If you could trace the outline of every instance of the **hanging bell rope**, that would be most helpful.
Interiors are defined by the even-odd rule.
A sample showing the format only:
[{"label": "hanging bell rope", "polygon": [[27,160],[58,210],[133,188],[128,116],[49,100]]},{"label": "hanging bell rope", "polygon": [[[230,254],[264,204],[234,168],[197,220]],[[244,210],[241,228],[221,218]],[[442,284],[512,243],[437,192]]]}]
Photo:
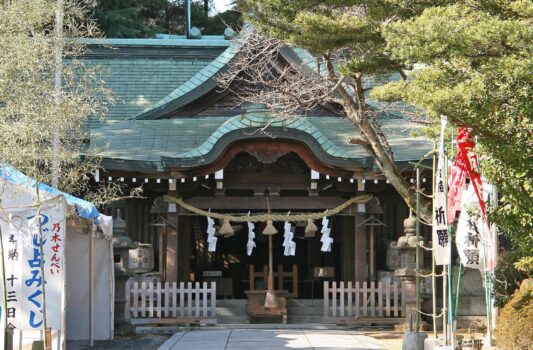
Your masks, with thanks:
[{"label": "hanging bell rope", "polygon": [[220,235],[229,237],[233,235],[234,233],[234,231],[229,221],[230,220],[223,220],[223,223],[220,229],[219,228],[219,233]]},{"label": "hanging bell rope", "polygon": [[278,233],[277,229],[273,226],[273,221],[271,220],[267,220],[266,226],[262,233],[265,235],[273,235]]},{"label": "hanging bell rope", "polygon": [[[265,235],[274,235],[278,232],[274,226],[272,220],[267,220],[265,229],[264,229],[262,233]],[[269,201],[269,197],[267,194],[266,198],[268,214],[271,214]]]},{"label": "hanging bell rope", "polygon": [[308,237],[314,236],[314,235],[318,230],[318,228],[314,222],[313,219],[308,219],[307,221],[307,225],[305,228],[305,236]]},{"label": "hanging bell rope", "polygon": [[302,221],[317,220],[322,218],[326,215],[331,216],[337,214],[352,204],[357,203],[367,203],[375,197],[370,194],[365,194],[348,199],[343,203],[336,207],[322,212],[303,214],[288,215],[286,214],[274,214],[268,213],[252,215],[243,215],[237,216],[211,212],[197,208],[187,203],[183,199],[167,195],[164,196],[164,201],[178,204],[183,208],[195,214],[212,218],[224,221],[228,221],[228,226],[230,221],[236,223],[241,222],[255,222],[276,221]]}]

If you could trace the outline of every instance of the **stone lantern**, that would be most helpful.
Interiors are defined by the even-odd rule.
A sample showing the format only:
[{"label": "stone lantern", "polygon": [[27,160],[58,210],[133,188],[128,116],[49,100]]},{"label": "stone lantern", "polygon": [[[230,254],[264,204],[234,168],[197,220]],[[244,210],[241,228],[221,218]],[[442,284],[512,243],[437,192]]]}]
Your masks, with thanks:
[{"label": "stone lantern", "polygon": [[[416,307],[416,247],[419,241],[416,236],[416,219],[411,216],[404,220],[404,235],[399,238],[397,242],[391,242],[391,249],[399,251],[399,267],[395,271],[395,276],[399,278],[404,285],[406,295],[404,296],[405,304],[405,323],[396,326],[401,330],[407,330],[411,319],[414,325],[417,316]],[[419,257],[420,269],[419,273],[424,274],[428,272],[423,270],[423,249],[419,249]],[[427,325],[424,321],[420,320],[420,330],[424,329]],[[423,242],[421,238],[419,242]],[[421,299],[420,304],[423,304]]]}]

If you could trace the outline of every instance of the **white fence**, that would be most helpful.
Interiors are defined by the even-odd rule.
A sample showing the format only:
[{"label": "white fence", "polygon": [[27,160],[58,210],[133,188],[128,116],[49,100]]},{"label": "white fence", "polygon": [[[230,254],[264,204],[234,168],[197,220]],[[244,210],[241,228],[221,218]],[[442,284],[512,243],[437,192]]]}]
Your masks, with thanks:
[{"label": "white fence", "polygon": [[379,282],[354,282],[339,282],[326,282],[324,284],[324,313],[323,322],[328,323],[398,323],[400,318],[404,316],[405,294],[405,286],[396,282],[391,283]]},{"label": "white fence", "polygon": [[208,287],[207,281],[201,284],[197,282],[193,285],[190,281],[185,287],[185,283],[167,282],[165,284],[149,282],[150,283],[126,282],[126,319],[128,319],[134,324],[163,324],[216,323],[216,282],[210,282]]}]

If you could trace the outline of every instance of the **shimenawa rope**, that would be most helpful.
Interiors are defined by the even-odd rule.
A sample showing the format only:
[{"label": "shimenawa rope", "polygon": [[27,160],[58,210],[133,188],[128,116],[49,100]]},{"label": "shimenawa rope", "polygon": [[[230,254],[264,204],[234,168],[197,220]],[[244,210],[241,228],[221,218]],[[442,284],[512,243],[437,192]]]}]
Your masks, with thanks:
[{"label": "shimenawa rope", "polygon": [[236,222],[265,222],[269,220],[276,221],[299,221],[318,220],[326,216],[336,215],[350,205],[356,203],[367,203],[375,197],[369,194],[365,194],[348,199],[345,202],[334,208],[321,212],[314,213],[289,215],[285,214],[273,214],[269,213],[253,215],[248,216],[248,215],[237,216],[218,213],[208,211],[197,208],[185,202],[182,198],[178,198],[167,195],[164,196],[164,201],[178,204],[183,208],[195,214],[225,221]]}]

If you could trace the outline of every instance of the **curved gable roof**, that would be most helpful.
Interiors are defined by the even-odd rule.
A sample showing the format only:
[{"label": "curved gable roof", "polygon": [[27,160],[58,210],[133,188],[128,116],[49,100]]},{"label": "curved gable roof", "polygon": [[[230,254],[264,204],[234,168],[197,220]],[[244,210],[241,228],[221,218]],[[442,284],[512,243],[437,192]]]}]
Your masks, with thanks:
[{"label": "curved gable roof", "polygon": [[184,83],[156,103],[152,105],[142,112],[129,119],[160,119],[164,118],[170,113],[192,102],[206,93],[217,87],[217,83],[214,78],[214,75],[227,69],[227,65],[235,56],[238,52],[238,48],[236,44],[232,44],[221,54],[214,60],[194,75]]}]

